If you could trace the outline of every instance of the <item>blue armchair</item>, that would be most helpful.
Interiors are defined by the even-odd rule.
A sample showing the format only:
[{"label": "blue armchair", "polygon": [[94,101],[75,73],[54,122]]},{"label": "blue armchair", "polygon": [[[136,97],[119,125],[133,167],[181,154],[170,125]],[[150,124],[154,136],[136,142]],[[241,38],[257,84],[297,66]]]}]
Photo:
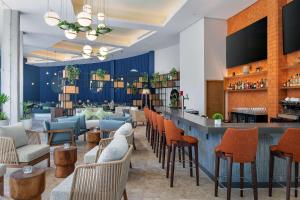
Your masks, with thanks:
[{"label": "blue armchair", "polygon": [[99,122],[99,126],[101,131],[103,135],[101,136],[104,138],[108,137],[108,136],[111,131],[115,131],[120,128],[124,123],[125,125],[125,121],[111,120],[100,120]]},{"label": "blue armchair", "polygon": [[73,144],[71,145],[76,145],[74,140],[78,138],[79,122],[79,120],[76,121],[64,122],[53,122],[45,121],[45,129],[47,133],[48,137],[48,143],[50,146],[63,144],[67,142],[69,142]]},{"label": "blue armchair", "polygon": [[83,115],[77,115],[79,116],[65,117],[56,118],[58,122],[75,122],[79,121],[79,126],[77,128],[76,133],[77,133],[76,135],[77,137],[84,134],[84,142],[86,139],[86,132],[87,132],[85,116]]},{"label": "blue armchair", "polygon": [[111,115],[104,118],[106,120],[110,120],[123,121],[127,123],[132,123],[132,117],[129,115],[121,116],[123,115]]}]

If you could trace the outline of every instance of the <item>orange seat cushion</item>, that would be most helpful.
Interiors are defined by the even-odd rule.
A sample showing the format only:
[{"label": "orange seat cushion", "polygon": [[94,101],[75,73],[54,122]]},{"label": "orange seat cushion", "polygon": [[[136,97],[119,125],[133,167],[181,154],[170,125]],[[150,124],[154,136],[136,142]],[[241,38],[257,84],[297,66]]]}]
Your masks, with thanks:
[{"label": "orange seat cushion", "polygon": [[194,137],[185,135],[181,137],[183,138],[182,139],[186,142],[190,144],[194,144],[198,143],[198,139]]}]

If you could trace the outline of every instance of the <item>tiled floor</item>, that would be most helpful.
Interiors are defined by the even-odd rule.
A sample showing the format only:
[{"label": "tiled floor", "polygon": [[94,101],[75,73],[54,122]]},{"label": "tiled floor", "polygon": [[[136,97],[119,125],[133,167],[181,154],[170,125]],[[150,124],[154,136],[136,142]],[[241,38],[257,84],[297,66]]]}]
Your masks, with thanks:
[{"label": "tiled floor", "polygon": [[[203,200],[222,199],[226,199],[226,190],[220,189],[220,198],[215,198],[213,194],[214,188],[214,184],[204,173],[200,172],[200,186],[196,186],[195,179],[190,177],[188,169],[180,166],[176,166],[174,188],[169,188],[169,179],[165,179],[165,171],[161,169],[161,166],[158,162],[158,160],[153,153],[150,146],[146,141],[145,134],[145,127],[137,127],[135,133],[137,150],[134,152],[132,160],[133,169],[130,170],[129,179],[127,184],[128,200]],[[46,191],[43,194],[43,199],[49,199],[51,190],[63,180],[54,177],[55,168],[52,160],[51,164],[51,168],[47,169]],[[259,199],[275,199],[273,200],[285,199],[285,191],[282,189],[275,189],[273,198],[268,197],[266,189],[259,189]],[[81,138],[78,144],[78,164],[82,164],[83,160],[83,156],[87,149]],[[245,190],[245,198],[239,198],[239,190],[233,189],[232,199],[243,199],[247,200],[253,199],[252,190]],[[9,199],[8,176],[13,170],[9,169],[5,179],[5,199]],[[46,167],[46,162],[39,164],[40,167]]]}]

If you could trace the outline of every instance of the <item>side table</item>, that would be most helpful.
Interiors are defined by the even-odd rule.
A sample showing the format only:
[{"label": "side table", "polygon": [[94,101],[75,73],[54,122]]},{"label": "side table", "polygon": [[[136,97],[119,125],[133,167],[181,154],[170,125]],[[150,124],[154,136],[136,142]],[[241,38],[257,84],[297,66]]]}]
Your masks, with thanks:
[{"label": "side table", "polygon": [[70,147],[66,149],[63,147],[58,147],[54,149],[54,162],[56,166],[55,177],[60,178],[64,178],[71,174],[74,170],[75,168],[75,164],[77,161],[77,147],[73,146]]},{"label": "side table", "polygon": [[100,143],[101,137],[100,138],[101,131],[96,129],[93,129],[87,132],[87,145],[89,149],[91,149],[98,145],[99,141]]}]

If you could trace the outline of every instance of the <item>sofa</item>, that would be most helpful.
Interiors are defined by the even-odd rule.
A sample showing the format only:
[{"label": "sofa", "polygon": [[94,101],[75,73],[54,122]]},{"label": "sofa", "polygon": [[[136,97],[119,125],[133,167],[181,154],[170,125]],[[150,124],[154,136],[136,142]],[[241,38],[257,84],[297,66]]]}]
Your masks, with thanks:
[{"label": "sofa", "polygon": [[79,127],[77,123],[76,137],[77,135],[77,137],[81,135],[84,135],[84,138],[86,138],[85,134],[88,130],[86,124],[86,122],[85,115],[76,115],[78,116],[64,117],[56,118],[56,121],[59,122],[76,122],[78,123],[79,121]]}]

